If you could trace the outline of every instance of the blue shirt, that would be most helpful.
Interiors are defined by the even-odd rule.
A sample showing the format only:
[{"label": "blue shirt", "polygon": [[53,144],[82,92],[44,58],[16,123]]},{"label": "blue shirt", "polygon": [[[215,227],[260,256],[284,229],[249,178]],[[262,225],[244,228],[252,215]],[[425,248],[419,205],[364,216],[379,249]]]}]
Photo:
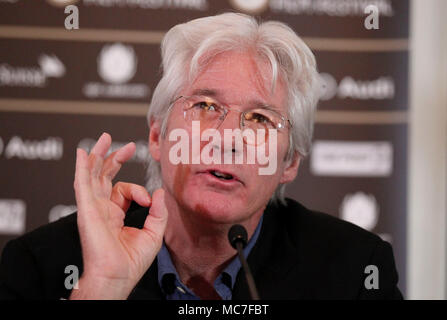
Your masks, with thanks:
[{"label": "blue shirt", "polygon": [[[187,286],[182,283],[173,263],[168,250],[164,242],[157,256],[158,274],[158,281],[167,300],[201,300]],[[214,285],[215,290],[223,300],[232,300],[232,290],[236,281],[236,277],[241,267],[241,263],[237,255],[236,256],[215,280]],[[243,251],[245,258],[247,258],[251,250],[254,246],[259,236],[260,231],[263,219],[263,215],[261,218],[253,235],[246,246]]]}]

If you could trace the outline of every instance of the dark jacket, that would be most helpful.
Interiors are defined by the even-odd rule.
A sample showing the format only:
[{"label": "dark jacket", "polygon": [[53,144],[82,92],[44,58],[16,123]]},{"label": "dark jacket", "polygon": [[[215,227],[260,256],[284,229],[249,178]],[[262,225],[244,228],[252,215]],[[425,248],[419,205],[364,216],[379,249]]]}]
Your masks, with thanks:
[{"label": "dark jacket", "polygon": [[[391,246],[377,236],[354,225],[326,214],[311,211],[289,198],[286,205],[269,205],[266,210],[260,235],[248,258],[248,262],[251,268],[261,299],[401,299],[402,295],[397,287],[398,277],[396,270]],[[4,249],[0,264],[0,299],[53,299],[68,298],[70,291],[65,288],[64,283],[67,276],[64,269],[69,265],[78,266],[82,274],[82,256],[79,236],[76,221],[76,213],[52,223],[48,224],[9,242]],[[157,263],[154,262],[130,295],[128,299],[164,299],[157,278]],[[125,220],[125,225],[133,227],[142,228],[149,209],[133,205],[128,211]],[[238,273],[233,292],[233,299],[250,299],[245,279],[242,270]],[[364,269],[369,265],[377,266],[379,278],[379,289],[366,289],[365,280],[368,275]]]}]

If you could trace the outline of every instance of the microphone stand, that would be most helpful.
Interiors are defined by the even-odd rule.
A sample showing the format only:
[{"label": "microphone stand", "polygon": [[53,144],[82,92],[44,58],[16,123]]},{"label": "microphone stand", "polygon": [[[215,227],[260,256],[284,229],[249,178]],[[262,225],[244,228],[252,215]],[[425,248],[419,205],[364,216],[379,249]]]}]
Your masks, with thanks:
[{"label": "microphone stand", "polygon": [[243,268],[247,282],[249,290],[250,295],[252,300],[260,300],[254,280],[248,264],[245,258],[243,253],[243,249],[247,244],[247,231],[242,225],[236,224],[231,227],[228,234],[228,238],[229,242],[233,248],[237,250],[239,258]]},{"label": "microphone stand", "polygon": [[260,300],[255,283],[248,264],[243,254],[243,244],[240,240],[236,242],[236,247],[238,254],[240,260],[243,267],[248,286],[250,294],[252,300]]}]

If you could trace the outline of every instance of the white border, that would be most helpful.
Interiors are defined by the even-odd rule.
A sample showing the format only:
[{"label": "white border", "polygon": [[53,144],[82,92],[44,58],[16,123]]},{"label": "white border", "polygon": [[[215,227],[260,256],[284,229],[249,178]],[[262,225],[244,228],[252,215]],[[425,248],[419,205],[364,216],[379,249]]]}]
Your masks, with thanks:
[{"label": "white border", "polygon": [[447,0],[411,0],[410,31],[410,109],[409,142],[409,181],[408,204],[409,210],[407,236],[408,249],[407,278],[407,299],[446,299],[446,264],[447,242],[446,228],[447,162],[447,23],[445,17],[447,10]]}]

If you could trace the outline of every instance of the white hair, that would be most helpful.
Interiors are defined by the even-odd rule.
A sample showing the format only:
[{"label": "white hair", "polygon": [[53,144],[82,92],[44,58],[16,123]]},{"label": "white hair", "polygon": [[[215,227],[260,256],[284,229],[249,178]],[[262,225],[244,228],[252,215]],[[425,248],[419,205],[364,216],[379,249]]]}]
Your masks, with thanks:
[{"label": "white hair", "polygon": [[[288,117],[291,123],[289,138],[289,149],[287,154],[286,161],[290,161],[296,153],[302,158],[308,154],[311,144],[315,110],[319,95],[319,80],[314,55],[308,47],[296,34],[292,29],[283,23],[274,21],[258,23],[255,18],[244,14],[234,13],[225,13],[219,15],[201,18],[177,25],[170,29],[164,37],[161,46],[162,66],[163,76],[154,91],[147,116],[149,127],[153,120],[161,121],[161,134],[163,138],[166,133],[166,126],[170,104],[186,84],[191,82],[210,61],[212,57],[225,52],[245,50],[255,54],[260,60],[269,62],[272,73],[272,91],[279,77],[286,83],[288,95],[287,103]],[[162,186],[162,181],[160,164],[149,155],[148,162],[146,187],[150,193]],[[278,186],[272,197],[274,201],[279,200],[284,202],[285,184]]]}]

